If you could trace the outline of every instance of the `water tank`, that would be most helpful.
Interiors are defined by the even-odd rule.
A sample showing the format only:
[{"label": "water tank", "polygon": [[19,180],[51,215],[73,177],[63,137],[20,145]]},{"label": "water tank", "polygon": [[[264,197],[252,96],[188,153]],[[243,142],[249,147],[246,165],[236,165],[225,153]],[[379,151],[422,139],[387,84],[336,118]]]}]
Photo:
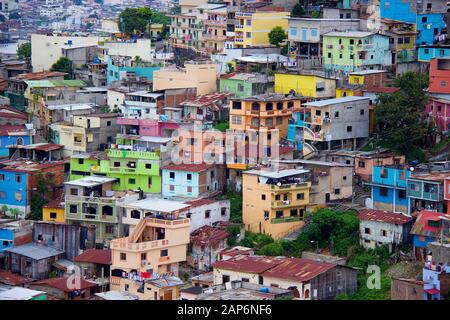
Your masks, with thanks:
[{"label": "water tank", "polygon": [[269,293],[269,288],[265,287],[263,287],[258,290],[262,293]]}]

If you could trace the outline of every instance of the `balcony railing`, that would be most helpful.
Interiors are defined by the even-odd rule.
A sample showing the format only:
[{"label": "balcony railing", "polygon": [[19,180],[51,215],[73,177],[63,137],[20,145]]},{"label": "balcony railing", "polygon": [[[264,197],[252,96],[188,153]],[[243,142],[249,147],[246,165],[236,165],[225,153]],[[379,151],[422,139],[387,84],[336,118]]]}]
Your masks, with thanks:
[{"label": "balcony railing", "polygon": [[103,204],[113,204],[115,203],[115,199],[104,197],[98,197],[82,196],[66,195],[65,198],[65,202],[75,202],[84,203]]},{"label": "balcony railing", "polygon": [[138,159],[155,160],[159,160],[160,158],[160,152],[137,151],[135,151],[121,149],[108,149],[107,153],[108,157],[117,158],[134,158]]},{"label": "balcony railing", "polygon": [[272,224],[284,223],[297,222],[302,221],[303,219],[303,217],[297,216],[290,216],[290,217],[272,218],[271,221]]},{"label": "balcony railing", "polygon": [[126,239],[128,238],[122,238],[120,239],[116,239],[112,240],[110,244],[113,249],[115,249],[133,251],[139,252],[140,251],[144,251],[166,247],[169,245],[169,241],[167,239],[150,241],[146,242],[136,243],[130,243],[122,240]]}]

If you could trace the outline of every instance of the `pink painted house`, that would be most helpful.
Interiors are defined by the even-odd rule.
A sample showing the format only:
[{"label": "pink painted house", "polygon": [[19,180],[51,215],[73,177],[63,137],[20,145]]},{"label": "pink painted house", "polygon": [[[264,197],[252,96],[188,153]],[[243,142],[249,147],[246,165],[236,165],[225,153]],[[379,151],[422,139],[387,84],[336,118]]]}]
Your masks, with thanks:
[{"label": "pink painted house", "polygon": [[448,99],[437,97],[430,96],[428,103],[426,106],[425,111],[427,117],[429,121],[433,123],[435,128],[442,132],[450,131],[450,93]]},{"label": "pink painted house", "polygon": [[144,136],[167,137],[171,137],[173,132],[179,128],[179,123],[168,121],[163,121],[152,119],[139,119],[123,117],[117,119],[117,124],[121,126],[121,134],[130,134]]}]

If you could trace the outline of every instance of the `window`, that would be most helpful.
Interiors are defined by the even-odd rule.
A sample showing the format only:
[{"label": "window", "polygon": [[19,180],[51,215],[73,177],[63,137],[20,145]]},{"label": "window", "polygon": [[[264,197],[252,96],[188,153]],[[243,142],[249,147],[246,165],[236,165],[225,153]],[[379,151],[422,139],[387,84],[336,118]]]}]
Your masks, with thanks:
[{"label": "window", "polygon": [[272,127],[273,125],[273,118],[267,118],[266,121],[266,126],[268,127]]},{"label": "window", "polygon": [[111,121],[107,121],[107,126],[111,126]]},{"label": "window", "polygon": [[78,159],[78,164],[84,164],[84,159]]},{"label": "window", "polygon": [[251,32],[246,32],[246,38],[251,38]]},{"label": "window", "polygon": [[440,85],[442,86],[440,87],[446,87],[446,81],[444,80],[442,80]]},{"label": "window", "polygon": [[352,132],[352,126],[347,126],[347,132]]},{"label": "window", "polygon": [[279,117],[276,117],[276,123],[277,125],[281,125],[283,122],[283,118],[281,116],[277,116]]},{"label": "window", "polygon": [[406,37],[404,38],[405,44],[409,44],[410,42],[410,37]]},{"label": "window", "polygon": [[188,181],[192,180],[192,175],[193,174],[189,173],[187,175],[187,180],[190,180]]},{"label": "window", "polygon": [[296,36],[297,34],[297,28],[293,27],[291,27],[289,31],[290,31],[291,36]]},{"label": "window", "polygon": [[136,210],[132,210],[131,213],[131,218],[136,219],[140,219],[141,213],[140,215],[140,211]]},{"label": "window", "polygon": [[290,212],[290,216],[297,216],[298,214],[298,209],[291,209]]},{"label": "window", "polygon": [[114,226],[112,225],[106,225],[105,228],[105,233],[109,234],[113,234],[114,232]]},{"label": "window", "polygon": [[170,191],[174,191],[174,185],[169,185],[169,189]]},{"label": "window", "polygon": [[150,163],[146,163],[145,166],[146,169],[152,169],[152,164]]},{"label": "window", "polygon": [[387,195],[388,197],[388,189],[384,187],[381,187],[379,192],[380,196],[386,197]]},{"label": "window", "polygon": [[330,58],[332,57],[332,53],[330,52],[328,52],[327,57]]},{"label": "window", "polygon": [[387,235],[387,231],[385,230],[381,230],[380,234],[381,236],[386,237]]},{"label": "window", "polygon": [[293,108],[294,104],[292,101],[289,101],[287,104],[287,108],[289,109]]},{"label": "window", "polygon": [[136,182],[135,178],[129,178],[128,181],[129,184],[135,184]]},{"label": "window", "polygon": [[126,253],[120,253],[120,260],[122,261],[126,261]]},{"label": "window", "polygon": [[364,115],[365,114],[365,110],[363,109],[360,110],[360,115]]},{"label": "window", "polygon": [[370,234],[371,232],[370,233],[370,228],[365,228],[364,230],[365,234]]},{"label": "window", "polygon": [[261,195],[261,200],[266,200],[266,195],[264,194]]},{"label": "window", "polygon": [[260,109],[260,104],[258,103],[252,103],[251,108],[252,111],[259,111]]},{"label": "window", "polygon": [[282,218],[283,216],[283,210],[277,210],[276,213],[276,218]]},{"label": "window", "polygon": [[78,194],[78,189],[76,188],[70,188],[70,195],[77,196]]},{"label": "window", "polygon": [[240,110],[242,109],[242,105],[240,101],[233,101],[232,104],[232,109],[236,110]]},{"label": "window", "polygon": [[17,175],[16,173],[15,178],[16,183],[21,183],[21,175]]},{"label": "window", "polygon": [[114,167],[120,167],[120,162],[114,162],[113,166],[114,164]]},{"label": "window", "polygon": [[78,210],[77,205],[70,205],[69,208],[69,212],[72,213],[76,214]]},{"label": "window", "polygon": [[297,193],[296,197],[298,201],[299,200],[304,200],[304,193]]},{"label": "window", "polygon": [[365,168],[365,162],[363,161],[359,161],[358,164],[359,167],[361,168]]},{"label": "window", "polygon": [[242,84],[238,84],[237,86],[237,90],[240,92],[243,92],[244,90],[244,86]]},{"label": "window", "polygon": [[422,20],[421,18],[422,23],[427,23],[427,17],[422,17]]},{"label": "window", "polygon": [[266,108],[265,106],[266,110],[267,111],[272,111],[273,109],[273,104],[271,103],[266,103]]},{"label": "window", "polygon": [[266,222],[269,218],[269,211],[264,211],[264,220],[266,220]]},{"label": "window", "polygon": [[246,24],[247,26],[251,26],[251,19],[246,19]]},{"label": "window", "polygon": [[397,40],[398,44],[403,44],[403,38],[401,37],[400,36]]},{"label": "window", "polygon": [[210,217],[211,210],[210,212],[210,210],[206,210],[205,213],[205,219],[211,218]]},{"label": "window", "polygon": [[160,257],[164,257],[168,256],[168,249],[163,249],[165,250],[161,250],[160,253]]},{"label": "window", "polygon": [[283,103],[282,102],[278,102],[276,105],[277,110],[283,110]]},{"label": "window", "polygon": [[275,196],[275,200],[278,201],[281,199],[280,194],[276,194]]},{"label": "window", "polygon": [[56,219],[57,217],[57,213],[55,212],[50,212],[49,216],[50,214],[50,219]]},{"label": "window", "polygon": [[226,275],[222,275],[222,283],[226,283],[230,282],[230,276]]},{"label": "window", "polygon": [[187,186],[187,193],[192,193],[192,186]]},{"label": "window", "polygon": [[240,116],[232,116],[231,118],[232,124],[236,125],[240,125],[242,124],[242,120]]},{"label": "window", "polygon": [[221,216],[226,216],[226,213],[227,209],[228,208],[224,207],[222,208],[221,209]]},{"label": "window", "polygon": [[353,60],[354,58],[354,54],[350,54],[349,58],[351,59],[349,60]]},{"label": "window", "polygon": [[354,39],[350,39],[349,42],[350,45],[353,45],[354,43]]},{"label": "window", "polygon": [[400,190],[399,189],[398,194],[399,199],[406,199],[406,190]]},{"label": "window", "polygon": [[340,190],[341,189],[337,188],[335,189],[334,190],[334,194],[336,195],[340,195]]},{"label": "window", "polygon": [[339,113],[337,110],[335,113],[335,118],[338,118],[339,117]]},{"label": "window", "polygon": [[171,179],[175,179],[175,172],[170,172],[169,175],[170,180]]}]

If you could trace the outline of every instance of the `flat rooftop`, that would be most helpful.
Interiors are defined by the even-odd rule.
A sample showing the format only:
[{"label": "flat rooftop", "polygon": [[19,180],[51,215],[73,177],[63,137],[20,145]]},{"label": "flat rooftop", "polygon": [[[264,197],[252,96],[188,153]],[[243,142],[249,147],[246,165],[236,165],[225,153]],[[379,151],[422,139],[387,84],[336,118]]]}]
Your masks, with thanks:
[{"label": "flat rooftop", "polygon": [[167,213],[172,213],[172,212],[186,209],[191,206],[180,201],[167,200],[158,198],[145,198],[147,199],[140,200],[127,204],[126,207],[146,210]]},{"label": "flat rooftop", "polygon": [[263,177],[276,179],[283,178],[296,175],[303,174],[310,172],[309,170],[305,169],[288,169],[284,170],[275,171],[257,170],[252,170],[246,171],[243,173],[248,174],[261,176]]},{"label": "flat rooftop", "polygon": [[357,101],[361,101],[365,100],[369,101],[369,99],[370,98],[366,97],[348,96],[346,97],[337,98],[331,99],[322,100],[318,101],[310,102],[303,104],[303,106],[312,107],[322,107],[331,105],[335,104],[352,102]]},{"label": "flat rooftop", "polygon": [[63,183],[66,185],[78,186],[82,187],[86,187],[90,188],[94,187],[108,183],[113,182],[117,180],[116,178],[105,177],[101,176],[88,176],[90,177],[86,177],[76,180],[70,181]]}]

